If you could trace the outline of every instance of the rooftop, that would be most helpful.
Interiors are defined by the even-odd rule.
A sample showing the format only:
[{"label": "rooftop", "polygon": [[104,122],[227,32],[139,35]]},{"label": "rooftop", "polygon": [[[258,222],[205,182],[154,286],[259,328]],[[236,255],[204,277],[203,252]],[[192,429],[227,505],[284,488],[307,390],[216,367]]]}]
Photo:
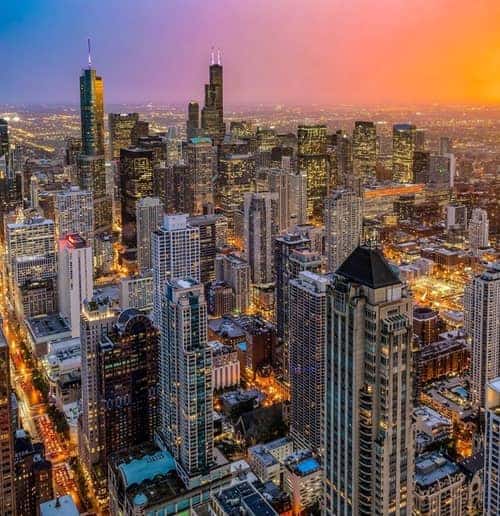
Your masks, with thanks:
[{"label": "rooftop", "polygon": [[253,486],[247,482],[242,482],[233,486],[223,490],[215,496],[216,500],[222,507],[226,516],[240,516],[243,509],[248,516],[273,516],[278,514],[267,502],[261,494],[257,492]]},{"label": "rooftop", "polygon": [[415,465],[415,481],[418,487],[426,488],[450,475],[456,474],[459,470],[457,464],[438,453],[430,453],[417,458]]},{"label": "rooftop", "polygon": [[33,317],[28,319],[27,324],[35,338],[40,339],[54,337],[71,336],[71,330],[65,320],[57,313],[54,314],[44,315]]},{"label": "rooftop", "polygon": [[80,514],[71,496],[70,495],[66,495],[50,501],[40,504],[40,516],[79,516]]},{"label": "rooftop", "polygon": [[142,456],[127,463],[122,463],[118,468],[122,474],[124,483],[126,488],[133,484],[140,484],[146,480],[152,480],[158,475],[164,475],[175,469],[175,463],[171,454],[166,451],[157,451],[156,453]]},{"label": "rooftop", "polygon": [[336,274],[340,275],[351,281],[367,286],[374,289],[400,284],[400,280],[387,261],[384,257],[379,249],[362,246],[358,246],[336,271]]}]

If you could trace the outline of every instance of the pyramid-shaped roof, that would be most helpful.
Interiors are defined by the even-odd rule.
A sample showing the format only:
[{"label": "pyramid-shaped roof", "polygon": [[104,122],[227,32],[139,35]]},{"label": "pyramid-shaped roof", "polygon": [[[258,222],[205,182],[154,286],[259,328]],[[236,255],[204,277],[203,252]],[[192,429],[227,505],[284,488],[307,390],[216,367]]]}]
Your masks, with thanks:
[{"label": "pyramid-shaped roof", "polygon": [[367,286],[373,289],[380,288],[401,283],[399,277],[392,269],[387,261],[384,257],[379,249],[365,246],[358,246],[338,269],[336,273],[351,281]]}]

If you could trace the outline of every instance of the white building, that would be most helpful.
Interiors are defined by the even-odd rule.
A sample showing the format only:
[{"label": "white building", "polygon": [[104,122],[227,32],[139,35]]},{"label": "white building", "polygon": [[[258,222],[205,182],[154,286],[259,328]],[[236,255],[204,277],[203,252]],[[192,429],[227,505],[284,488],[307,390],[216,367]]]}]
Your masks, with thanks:
[{"label": "white building", "polygon": [[471,392],[472,400],[480,409],[485,407],[485,390],[487,383],[500,375],[500,263],[496,263],[480,275],[474,277],[471,283],[464,289],[464,324],[467,336],[472,340],[472,373]]},{"label": "white building", "polygon": [[234,254],[221,254],[216,257],[216,277],[217,281],[225,282],[231,286],[233,293],[233,306],[236,311],[245,312],[249,306],[250,286],[250,270],[248,262],[242,258]]},{"label": "white building", "polygon": [[469,244],[472,251],[477,257],[478,251],[483,248],[487,248],[489,244],[489,222],[486,210],[477,208],[472,211],[472,216],[469,222]]},{"label": "white building", "polygon": [[451,229],[467,230],[467,207],[464,205],[449,204],[446,208],[446,212],[447,216],[446,221],[446,228],[448,231]]},{"label": "white building", "polygon": [[159,327],[161,308],[161,300],[165,291],[165,286],[168,279],[189,278],[200,282],[200,239],[199,228],[187,225],[187,214],[179,215],[165,215],[161,227],[156,230],[152,236],[153,295],[154,315],[154,321]]},{"label": "white building", "polygon": [[363,200],[353,192],[349,190],[337,190],[325,199],[325,242],[328,270],[333,273],[361,242],[363,215]]},{"label": "white building", "polygon": [[92,241],[94,226],[94,218],[93,195],[91,191],[87,190],[82,190],[76,186],[72,186],[67,189],[59,192],[55,195],[54,204],[54,219],[58,239],[64,238],[66,235],[76,233],[92,245]]},{"label": "white building", "polygon": [[244,194],[244,237],[245,255],[250,266],[252,284],[264,284],[273,282],[273,238],[279,233],[278,220],[278,194],[267,192],[255,193],[257,192],[249,192]]},{"label": "white building", "polygon": [[218,341],[208,341],[208,346],[212,351],[213,356],[212,379],[212,383],[214,391],[231,387],[237,387],[240,383],[240,363],[237,350]]},{"label": "white building", "polygon": [[80,337],[80,316],[82,304],[85,299],[91,299],[93,292],[93,258],[92,249],[80,235],[76,234],[67,234],[66,237],[59,240],[58,265],[58,291],[59,311],[63,317],[67,319],[70,325],[72,337]]},{"label": "white building", "polygon": [[484,474],[484,515],[495,515],[500,514],[500,412],[500,378],[496,377],[486,386],[486,411],[485,434],[485,451]]},{"label": "white building", "polygon": [[152,265],[151,254],[151,244],[152,234],[160,225],[163,212],[163,208],[159,198],[145,197],[137,201],[136,206],[137,249],[137,263],[139,271],[143,272],[151,269]]}]

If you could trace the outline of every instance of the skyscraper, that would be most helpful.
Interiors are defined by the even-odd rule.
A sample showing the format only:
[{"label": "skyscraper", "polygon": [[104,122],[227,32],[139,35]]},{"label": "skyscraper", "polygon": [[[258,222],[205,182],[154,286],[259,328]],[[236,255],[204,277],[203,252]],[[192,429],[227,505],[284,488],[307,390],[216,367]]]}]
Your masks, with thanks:
[{"label": "skyscraper", "polygon": [[121,187],[122,219],[122,240],[125,245],[131,248],[135,248],[137,244],[136,209],[137,202],[144,197],[151,197],[153,194],[153,151],[139,148],[133,148],[131,149],[121,149],[120,154],[120,173]]},{"label": "skyscraper", "polygon": [[98,371],[100,343],[103,337],[110,331],[117,318],[117,313],[112,309],[109,299],[104,297],[95,296],[83,303],[81,315],[81,370],[82,412],[79,420],[78,439],[79,455],[83,465],[89,474],[93,475],[94,466],[100,462],[103,449],[100,437],[99,414],[99,380]]},{"label": "skyscraper", "polygon": [[57,283],[58,283],[58,299],[59,311],[68,321],[71,328],[72,336],[75,338],[80,336],[80,319],[81,307],[84,301],[92,299],[93,291],[93,258],[92,249],[80,235],[76,234],[69,234],[59,240]]},{"label": "skyscraper", "polygon": [[289,372],[291,407],[290,405],[290,434],[298,448],[305,448],[320,452],[321,444],[321,417],[323,410],[325,382],[324,380],[327,319],[326,305],[327,301],[326,291],[330,280],[328,276],[315,274],[309,271],[299,273],[298,278],[289,281]]},{"label": "skyscraper", "polygon": [[14,457],[13,434],[11,409],[11,394],[9,348],[2,329],[2,322],[0,318],[0,462],[1,466],[0,471],[0,514],[7,516],[13,516],[17,515],[15,502],[16,500],[14,482]]},{"label": "skyscraper", "polygon": [[358,247],[337,270],[331,287],[328,291],[326,361],[326,403],[322,430],[325,476],[325,510],[327,514],[346,515],[367,514],[371,515],[412,514],[413,450],[412,415],[412,301],[405,285],[401,283],[379,250],[367,247]]},{"label": "skyscraper", "polygon": [[91,244],[93,235],[94,224],[93,196],[91,191],[87,190],[82,190],[76,186],[72,186],[67,189],[57,192],[54,202],[54,219],[57,238],[60,239],[71,233],[77,233],[83,238]]},{"label": "skyscraper", "polygon": [[189,189],[192,193],[189,205],[189,213],[192,215],[199,215],[204,213],[204,208],[214,204],[214,193],[213,182],[217,168],[217,152],[210,139],[205,137],[194,137],[188,143],[186,152],[187,156],[188,174]]},{"label": "skyscraper", "polygon": [[154,197],[144,197],[137,202],[136,207],[137,243],[137,263],[139,271],[144,272],[150,270],[152,266],[151,249],[152,234],[160,225],[162,218],[163,210],[159,199]]},{"label": "skyscraper", "polygon": [[159,328],[161,319],[161,301],[164,294],[167,280],[188,277],[200,282],[200,233],[198,227],[190,227],[187,223],[187,214],[167,215],[163,218],[163,223],[152,235],[153,292],[154,296],[154,322]]},{"label": "skyscraper", "polygon": [[472,370],[471,395],[473,403],[479,408],[484,409],[486,400],[486,384],[500,375],[500,263],[496,263],[481,274],[474,277],[470,284],[466,285],[464,292],[464,324],[466,333],[472,342]]},{"label": "skyscraper", "polygon": [[315,220],[320,220],[322,216],[324,198],[326,197],[328,190],[329,170],[327,152],[327,128],[323,125],[299,125],[298,130],[298,171],[307,177],[307,216]]},{"label": "skyscraper", "polygon": [[159,333],[149,318],[137,310],[130,308],[121,312],[112,328],[103,336],[98,351],[98,376],[96,380],[98,385],[99,425],[99,447],[102,451],[101,462],[105,469],[110,454],[123,450],[147,441],[153,441],[158,419],[158,379]]},{"label": "skyscraper", "polygon": [[191,101],[188,105],[188,118],[186,124],[186,135],[188,140],[195,137],[199,136],[200,120],[199,106],[198,102]]},{"label": "skyscraper", "polygon": [[232,305],[236,311],[245,312],[249,306],[250,290],[250,270],[248,262],[234,254],[222,254],[217,256],[216,261],[216,275],[217,281],[224,282],[231,286],[233,293],[233,301]]},{"label": "skyscraper", "polygon": [[336,184],[351,188],[357,191],[359,186],[358,178],[355,177],[353,171],[353,143],[349,135],[339,129],[333,136],[334,138],[334,154],[336,169],[335,174],[331,174],[335,176]]},{"label": "skyscraper", "polygon": [[249,263],[251,272],[251,281],[255,284],[263,284],[272,282],[274,280],[273,273],[273,251],[272,247],[273,239],[278,233],[278,222],[277,218],[278,200],[278,194],[268,192],[254,193],[245,193],[244,200],[244,244],[246,257]]},{"label": "skyscraper", "polygon": [[205,85],[205,104],[202,110],[201,119],[201,126],[204,134],[212,139],[213,145],[218,145],[224,137],[225,133],[225,125],[223,117],[223,69],[220,59],[220,53],[218,52],[216,64],[213,51],[211,57],[211,62],[209,70],[209,83]]},{"label": "skyscraper", "polygon": [[135,126],[139,120],[139,113],[109,113],[108,117],[109,139],[109,148],[111,160],[120,160],[120,149],[132,147],[132,133]]},{"label": "skyscraper", "polygon": [[102,78],[98,76],[95,69],[92,69],[89,62],[89,67],[83,70],[80,77],[80,98],[81,120],[82,148],[82,153],[88,156],[104,156],[104,87]]},{"label": "skyscraper", "polygon": [[375,172],[377,156],[377,137],[375,124],[372,122],[360,121],[356,121],[353,133],[352,142],[353,171],[355,176],[365,181],[371,178],[375,178]]},{"label": "skyscraper", "polygon": [[476,207],[472,212],[471,220],[469,222],[469,244],[471,249],[476,256],[478,253],[479,249],[487,248],[489,244],[489,223],[487,211]]},{"label": "skyscraper", "polygon": [[165,444],[176,460],[178,472],[187,488],[199,484],[214,464],[213,446],[212,352],[207,343],[207,308],[202,285],[192,279],[174,279],[167,282],[166,290],[162,296],[162,311],[160,357],[160,432]]},{"label": "skyscraper", "polygon": [[363,200],[353,192],[346,189],[333,191],[325,200],[325,242],[328,270],[333,273],[361,242],[363,217]]},{"label": "skyscraper", "polygon": [[201,215],[188,218],[188,226],[199,228],[200,252],[200,282],[205,285],[207,283],[215,280],[215,264],[217,241],[217,222],[220,216],[211,214],[209,215]]},{"label": "skyscraper", "polygon": [[407,183],[411,182],[413,178],[413,154],[415,150],[415,138],[416,126],[409,124],[395,124],[393,127],[393,180],[398,182]]},{"label": "skyscraper", "polygon": [[497,377],[491,380],[486,386],[486,404],[485,437],[484,485],[484,505],[483,510],[485,515],[493,515],[500,514],[500,467],[498,459],[500,452],[500,378]]},{"label": "skyscraper", "polygon": [[9,135],[8,122],[4,119],[0,119],[0,157],[4,156],[8,156],[9,152]]},{"label": "skyscraper", "polygon": [[89,67],[83,70],[80,79],[80,103],[81,119],[82,151],[78,158],[77,169],[78,183],[81,189],[91,191],[93,195],[94,209],[94,233],[110,232],[112,223],[112,198],[108,193],[106,186],[106,172],[104,152],[104,114],[103,81],[101,77],[97,76],[96,70],[92,69],[89,55]]}]

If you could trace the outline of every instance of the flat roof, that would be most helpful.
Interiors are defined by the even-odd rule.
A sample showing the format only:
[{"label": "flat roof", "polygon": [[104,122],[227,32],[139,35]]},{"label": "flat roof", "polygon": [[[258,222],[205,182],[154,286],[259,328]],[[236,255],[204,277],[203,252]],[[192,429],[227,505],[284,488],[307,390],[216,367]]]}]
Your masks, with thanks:
[{"label": "flat roof", "polygon": [[70,495],[66,495],[47,502],[45,502],[40,504],[40,516],[79,516],[80,514],[71,496]]},{"label": "flat roof", "polygon": [[63,318],[58,313],[34,317],[26,319],[31,332],[35,338],[43,338],[60,335],[71,335],[71,329]]},{"label": "flat roof", "polygon": [[151,480],[158,475],[164,475],[176,469],[174,460],[171,454],[167,451],[158,451],[158,452],[135,459],[127,463],[120,464],[118,468],[122,474],[124,482],[126,488],[133,484],[140,484],[146,480]]},{"label": "flat roof", "polygon": [[259,494],[249,482],[242,482],[233,486],[223,490],[216,495],[216,499],[222,507],[226,515],[231,516],[239,516],[242,514],[241,509],[243,508],[247,509],[247,514],[258,516],[274,516],[278,514],[260,493]]},{"label": "flat roof", "polygon": [[415,482],[419,487],[426,488],[448,476],[457,473],[459,470],[458,465],[437,452],[431,454],[427,454],[416,460],[415,465]]}]

